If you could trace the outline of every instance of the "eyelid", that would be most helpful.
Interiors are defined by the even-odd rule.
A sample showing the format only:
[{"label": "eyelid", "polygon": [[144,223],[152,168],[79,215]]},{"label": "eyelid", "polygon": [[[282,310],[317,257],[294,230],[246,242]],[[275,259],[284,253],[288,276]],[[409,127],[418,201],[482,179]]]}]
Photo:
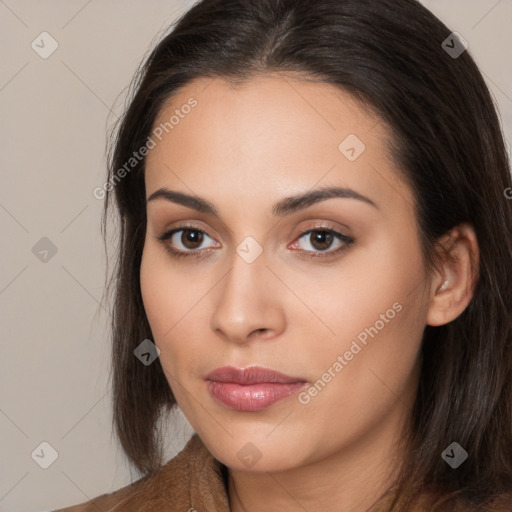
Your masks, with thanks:
[{"label": "eyelid", "polygon": [[341,224],[338,222],[335,223],[327,221],[315,221],[312,223],[302,223],[298,229],[297,228],[298,233],[296,236],[301,236],[307,232],[318,230],[334,231],[347,237],[352,237],[348,234],[352,231],[347,225]]}]

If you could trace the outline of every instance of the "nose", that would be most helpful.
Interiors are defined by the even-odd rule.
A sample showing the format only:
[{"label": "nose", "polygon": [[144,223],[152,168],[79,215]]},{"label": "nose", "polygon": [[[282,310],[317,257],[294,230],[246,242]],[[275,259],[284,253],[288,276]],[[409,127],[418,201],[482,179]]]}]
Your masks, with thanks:
[{"label": "nose", "polygon": [[255,339],[271,339],[280,335],[285,327],[285,315],[282,302],[283,285],[267,267],[267,261],[263,252],[253,263],[248,263],[236,253],[234,253],[231,268],[216,288],[215,305],[211,320],[211,327],[215,333],[228,341],[243,344]]}]

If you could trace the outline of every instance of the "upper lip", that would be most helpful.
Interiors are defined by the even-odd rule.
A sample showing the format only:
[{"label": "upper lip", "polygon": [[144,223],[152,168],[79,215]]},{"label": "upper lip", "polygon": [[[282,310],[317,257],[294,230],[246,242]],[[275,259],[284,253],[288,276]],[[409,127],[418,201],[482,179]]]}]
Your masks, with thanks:
[{"label": "upper lip", "polygon": [[215,369],[204,378],[211,381],[235,383],[242,385],[247,385],[259,383],[291,383],[306,382],[305,379],[289,376],[275,370],[257,366],[252,366],[244,369],[228,366]]}]

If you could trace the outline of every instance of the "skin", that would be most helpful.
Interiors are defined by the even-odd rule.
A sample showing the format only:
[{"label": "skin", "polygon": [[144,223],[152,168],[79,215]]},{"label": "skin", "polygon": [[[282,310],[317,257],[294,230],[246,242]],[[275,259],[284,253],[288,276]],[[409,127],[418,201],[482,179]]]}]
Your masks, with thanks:
[{"label": "skin", "polygon": [[[417,390],[422,332],[427,324],[440,325],[456,318],[470,302],[473,288],[472,264],[479,255],[473,228],[461,224],[442,242],[457,260],[442,259],[439,271],[428,273],[422,257],[412,191],[401,178],[385,147],[391,131],[379,118],[348,94],[328,84],[309,82],[293,75],[270,74],[254,77],[238,88],[221,79],[199,79],[184,86],[162,109],[153,126],[165,121],[192,96],[199,102],[148,154],[146,165],[146,198],[162,187],[207,199],[219,211],[219,218],[161,198],[147,203],[147,229],[140,275],[144,305],[166,377],[180,407],[211,453],[229,468],[229,495],[231,511],[307,511],[341,510],[363,512],[392,484],[400,464],[402,430],[406,427]],[[349,348],[359,333],[372,326],[396,303],[403,307],[361,349],[306,405],[294,395],[259,412],[241,412],[226,408],[210,395],[203,377],[213,369],[228,365],[242,368],[259,365],[316,383]],[[272,216],[272,206],[281,199],[325,186],[348,187],[371,199],[377,207],[353,198],[331,198],[281,217]],[[202,258],[174,258],[157,237],[188,222],[206,233],[200,243],[188,242],[182,231],[165,242],[180,251],[203,251]],[[321,253],[322,247],[313,236],[301,234],[319,225],[355,238],[355,242],[333,256],[328,254],[344,244],[336,238],[324,243],[324,257],[307,258],[307,253]],[[350,134],[356,134],[367,148],[352,162],[337,147]],[[264,251],[249,264],[235,250],[250,235]],[[249,441],[262,457],[250,468],[236,455]]]}]

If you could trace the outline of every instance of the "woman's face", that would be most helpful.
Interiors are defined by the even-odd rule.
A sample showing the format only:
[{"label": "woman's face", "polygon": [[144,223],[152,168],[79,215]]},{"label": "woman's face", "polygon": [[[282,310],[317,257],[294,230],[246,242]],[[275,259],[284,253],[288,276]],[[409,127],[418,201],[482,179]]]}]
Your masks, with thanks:
[{"label": "woman's face", "polygon": [[[350,96],[331,85],[267,74],[236,88],[219,79],[194,81],[181,90],[161,111],[154,125],[154,146],[147,156],[146,176],[147,228],[141,267],[141,285],[144,305],[165,374],[182,411],[213,455],[229,467],[240,470],[271,471],[298,467],[333,456],[376,458],[400,438],[399,428],[411,413],[419,372],[419,350],[428,310],[429,294],[410,188],[400,179],[384,145],[389,129]],[[254,372],[252,381],[234,382],[233,373],[219,372],[215,384],[206,377],[217,368],[230,367],[241,370],[255,365],[289,376],[288,383],[278,382],[267,374]],[[317,190],[340,189],[321,198]],[[176,229],[164,242],[157,239]]]}]

